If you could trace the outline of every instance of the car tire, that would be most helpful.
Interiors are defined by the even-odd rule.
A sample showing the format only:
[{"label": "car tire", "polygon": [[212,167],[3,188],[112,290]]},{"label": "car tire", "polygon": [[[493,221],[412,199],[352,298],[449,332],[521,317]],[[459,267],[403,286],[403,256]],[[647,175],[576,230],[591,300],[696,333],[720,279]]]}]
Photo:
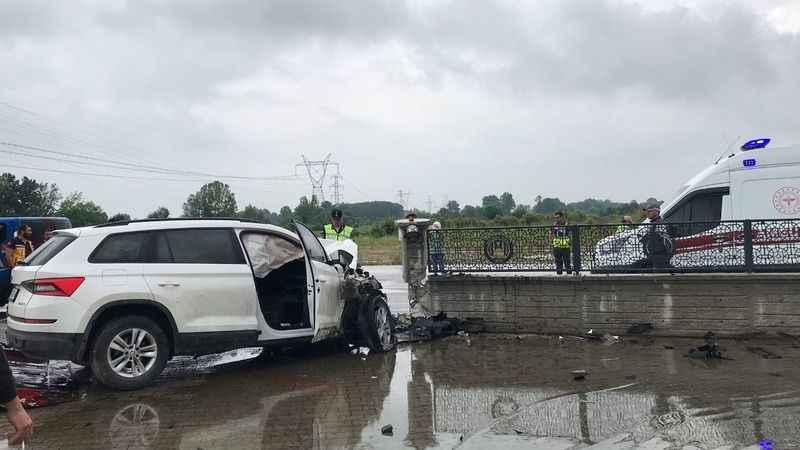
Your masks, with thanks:
[{"label": "car tire", "polygon": [[163,329],[150,318],[138,316],[127,316],[110,321],[102,326],[91,347],[90,366],[93,374],[104,386],[119,390],[135,390],[150,384],[163,370],[169,358],[169,341]]},{"label": "car tire", "polygon": [[384,352],[392,350],[396,344],[396,339],[394,332],[393,319],[388,305],[383,295],[375,295],[368,298],[362,305],[359,317],[359,325],[362,336],[367,346],[373,351],[380,352]]}]

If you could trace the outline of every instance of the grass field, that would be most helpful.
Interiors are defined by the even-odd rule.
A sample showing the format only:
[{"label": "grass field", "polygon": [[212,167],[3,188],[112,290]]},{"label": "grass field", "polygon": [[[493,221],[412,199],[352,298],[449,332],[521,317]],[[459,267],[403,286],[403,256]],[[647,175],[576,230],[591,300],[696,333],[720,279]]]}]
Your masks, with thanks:
[{"label": "grass field", "polygon": [[362,265],[398,265],[402,264],[401,257],[401,243],[396,234],[377,238],[369,236],[360,236],[354,240],[358,244],[359,260]]}]

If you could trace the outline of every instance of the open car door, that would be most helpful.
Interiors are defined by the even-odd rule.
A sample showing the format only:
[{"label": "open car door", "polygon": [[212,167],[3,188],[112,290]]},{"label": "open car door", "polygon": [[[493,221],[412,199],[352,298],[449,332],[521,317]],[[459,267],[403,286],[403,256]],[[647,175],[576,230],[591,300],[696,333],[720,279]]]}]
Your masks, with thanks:
[{"label": "open car door", "polygon": [[311,230],[300,222],[294,221],[302,245],[306,255],[306,261],[309,309],[314,330],[313,343],[331,337],[341,335],[341,319],[344,307],[341,285],[343,278],[343,270],[340,266],[331,263],[323,246]]}]

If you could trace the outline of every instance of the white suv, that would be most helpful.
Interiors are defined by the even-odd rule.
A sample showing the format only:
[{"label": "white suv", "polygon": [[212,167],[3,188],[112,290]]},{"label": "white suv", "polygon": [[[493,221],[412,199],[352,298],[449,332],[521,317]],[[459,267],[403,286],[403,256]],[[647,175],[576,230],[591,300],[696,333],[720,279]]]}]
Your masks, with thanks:
[{"label": "white suv", "polygon": [[391,315],[379,282],[356,267],[352,255],[345,254],[340,243],[330,242],[335,258],[308,228],[296,222],[297,233],[275,226],[237,220],[183,219],[123,222],[60,231],[13,270],[8,309],[8,343],[31,358],[70,360],[89,367],[101,383],[117,389],[137,389],[157,378],[171,356],[210,354],[243,347],[262,346],[296,340],[316,341],[344,334],[351,342],[383,352],[394,347]]}]

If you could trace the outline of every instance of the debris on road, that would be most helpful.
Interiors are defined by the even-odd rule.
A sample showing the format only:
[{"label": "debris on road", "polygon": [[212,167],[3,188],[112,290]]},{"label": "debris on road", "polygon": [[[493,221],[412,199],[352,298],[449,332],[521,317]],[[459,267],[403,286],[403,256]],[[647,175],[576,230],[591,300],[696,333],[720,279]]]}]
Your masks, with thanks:
[{"label": "debris on road", "polygon": [[614,335],[607,333],[602,335],[594,333],[594,329],[589,329],[583,337],[588,340],[599,342],[603,342],[607,344],[611,344],[615,343],[619,341],[619,336]]},{"label": "debris on road", "polygon": [[589,372],[586,370],[581,370],[575,370],[571,371],[571,373],[576,381],[581,381],[585,379]]},{"label": "debris on road", "polygon": [[457,334],[461,336],[467,337],[468,343],[470,333],[482,332],[486,327],[482,319],[466,319],[448,318],[445,313],[440,313],[436,315],[427,317],[423,316],[413,316],[410,314],[401,314],[395,317],[395,334],[398,342],[414,342],[425,341],[433,339]]},{"label": "debris on road", "polygon": [[648,332],[654,330],[654,327],[652,323],[636,323],[631,325],[626,332],[626,334],[635,334],[633,335],[643,334]]},{"label": "debris on road", "polygon": [[765,359],[780,359],[783,357],[761,347],[746,347],[747,350],[760,356]]},{"label": "debris on road", "polygon": [[381,428],[381,433],[386,436],[392,436],[393,434],[393,427],[391,424],[387,424]]},{"label": "debris on road", "polygon": [[17,395],[25,408],[32,408],[55,405],[66,402],[77,400],[78,396],[77,392],[70,392],[50,390],[50,391],[39,389],[21,387],[17,389]]}]

